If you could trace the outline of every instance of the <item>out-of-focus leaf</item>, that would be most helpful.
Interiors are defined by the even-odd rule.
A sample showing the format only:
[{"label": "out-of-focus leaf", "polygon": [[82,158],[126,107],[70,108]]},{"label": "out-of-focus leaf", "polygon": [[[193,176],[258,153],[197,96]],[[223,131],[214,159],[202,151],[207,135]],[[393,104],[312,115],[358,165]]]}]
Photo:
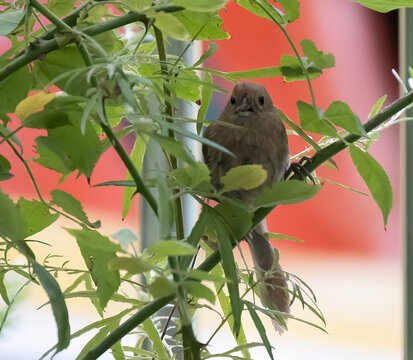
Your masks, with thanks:
[{"label": "out-of-focus leaf", "polygon": [[[283,54],[280,60],[280,69],[285,81],[288,82],[303,80],[307,80],[304,71],[300,62],[296,57],[289,55]],[[307,58],[303,57],[302,56],[301,61],[306,69],[310,79],[314,79],[321,75],[322,71],[316,64],[312,62],[308,63]]]},{"label": "out-of-focus leaf", "polygon": [[58,109],[52,109],[50,110],[45,110],[31,114],[23,121],[23,125],[28,128],[45,129],[52,129],[60,126],[71,125],[68,115],[64,110]]},{"label": "out-of-focus leaf", "polygon": [[108,237],[104,236],[93,230],[83,229],[66,229],[70,234],[75,237],[86,265],[91,273],[93,280],[97,287],[97,294],[102,308],[105,308],[110,298],[117,290],[120,284],[119,270],[109,269],[108,265],[112,260],[117,258],[116,252],[121,251],[120,246],[110,241]]},{"label": "out-of-focus leaf", "polygon": [[48,0],[47,6],[49,10],[55,14],[56,16],[61,17],[69,13],[73,8],[73,6],[74,0],[63,0],[65,1],[59,0]]},{"label": "out-of-focus leaf", "polygon": [[393,205],[393,193],[389,178],[382,167],[369,153],[365,152],[354,145],[350,143],[349,149],[351,157],[359,173],[368,187],[375,201],[379,207],[382,213],[385,227],[387,224],[388,216]]},{"label": "out-of-focus leaf", "polygon": [[187,292],[193,295],[198,298],[202,298],[205,299],[211,303],[214,304],[216,299],[214,292],[206,286],[196,281],[195,281],[186,280],[182,282],[183,287],[187,290]]},{"label": "out-of-focus leaf", "polygon": [[181,256],[194,255],[196,252],[196,248],[185,242],[177,240],[160,240],[151,247],[151,251],[161,256]]},{"label": "out-of-focus leaf", "polygon": [[151,295],[155,298],[169,296],[175,293],[176,290],[174,285],[173,282],[164,277],[157,277],[148,287],[148,289]]},{"label": "out-of-focus leaf", "polygon": [[166,352],[163,343],[159,334],[151,319],[152,318],[147,318],[142,324],[147,337],[151,341],[153,345],[153,349],[156,353],[158,356],[157,358],[161,360],[165,360],[169,359],[169,357]]},{"label": "out-of-focus leaf", "polygon": [[155,134],[152,136],[166,152],[175,157],[183,160],[189,164],[194,164],[195,161],[192,155],[186,147],[181,143],[173,139],[159,135]]},{"label": "out-of-focus leaf", "polygon": [[155,21],[155,25],[160,29],[165,36],[168,36],[177,40],[185,41],[189,41],[190,39],[188,32],[186,28],[179,19],[172,14],[166,13],[161,11],[154,14]]},{"label": "out-of-focus leaf", "polygon": [[15,28],[19,26],[20,23],[24,17],[25,13],[25,9],[22,9],[18,10],[12,10],[1,13],[0,14],[0,36],[4,36],[7,35],[12,32]]},{"label": "out-of-focus leaf", "polygon": [[[26,98],[30,88],[30,74],[28,70],[27,66],[24,66],[0,82],[0,112],[7,113],[13,113],[17,105],[22,99]],[[0,67],[2,67],[6,64],[0,62]]]},{"label": "out-of-focus leaf", "polygon": [[58,284],[54,278],[45,268],[36,262],[33,262],[33,269],[36,274],[37,275],[42,286],[48,295],[58,329],[58,341],[57,345],[56,352],[58,352],[68,347],[70,340],[70,327],[67,308],[65,302],[64,297]]},{"label": "out-of-focus leaf", "polygon": [[43,107],[48,103],[53,100],[56,94],[50,93],[48,94],[42,91],[41,91],[20,101],[16,107],[15,112],[18,118],[23,121],[30,115],[34,113]]},{"label": "out-of-focus leaf", "polygon": [[56,221],[59,216],[58,214],[51,214],[47,205],[35,200],[30,201],[22,197],[21,196],[17,203],[17,207],[18,207],[22,215],[26,221],[26,231],[25,238],[37,233],[46,228]]},{"label": "out-of-focus leaf", "polygon": [[111,235],[112,238],[119,242],[124,250],[126,250],[130,244],[139,239],[137,237],[130,228],[124,228]]},{"label": "out-of-focus leaf", "polygon": [[7,194],[3,193],[0,188],[0,233],[4,236],[8,237],[13,240],[19,240],[24,239],[25,235],[27,232],[27,225],[26,220],[14,203]]},{"label": "out-of-focus leaf", "polygon": [[200,99],[200,88],[203,83],[201,81],[194,70],[185,69],[185,70],[179,72],[176,77],[171,78],[172,85],[177,97],[181,99],[190,101],[195,102]]},{"label": "out-of-focus leaf", "polygon": [[230,229],[232,234],[238,242],[242,239],[242,238],[251,227],[252,223],[252,214],[248,212],[242,203],[238,203],[223,199],[219,205],[214,208],[214,211],[218,212],[225,221],[225,222]]},{"label": "out-of-focus leaf", "polygon": [[273,5],[269,3],[265,0],[253,0],[255,1],[247,0],[237,0],[237,4],[254,14],[274,22],[274,21],[280,24],[286,24],[286,20],[283,13]]},{"label": "out-of-focus leaf", "polygon": [[211,189],[210,180],[210,173],[208,168],[205,163],[199,162],[193,163],[195,164],[188,165],[184,168],[178,168],[169,173],[173,183],[177,183],[181,186],[195,188],[199,188],[200,185],[204,185],[205,189]]},{"label": "out-of-focus leaf", "polygon": [[229,0],[199,0],[195,1],[189,0],[173,0],[172,3],[177,6],[181,6],[188,10],[200,12],[206,12],[208,13],[216,11],[221,9]]},{"label": "out-of-focus leaf", "polygon": [[120,270],[125,270],[132,274],[140,274],[147,271],[151,270],[151,265],[141,258],[116,257],[118,258],[116,258],[112,259],[108,265],[110,270],[111,269]]},{"label": "out-of-focus leaf", "polygon": [[225,192],[229,191],[242,189],[246,190],[250,190],[256,188],[264,183],[267,177],[267,171],[260,165],[242,165],[230,169],[225,175],[220,178],[220,181],[223,185],[222,191]]},{"label": "out-of-focus leaf", "polygon": [[4,181],[9,179],[13,177],[14,176],[11,172],[10,174],[11,167],[10,163],[4,156],[0,155],[0,181]]},{"label": "out-of-focus leaf", "polygon": [[364,6],[377,11],[382,12],[387,12],[392,10],[401,8],[406,7],[413,7],[411,0],[353,0],[351,1],[357,2]]},{"label": "out-of-focus leaf", "polygon": [[303,181],[295,180],[288,181],[275,182],[271,187],[264,188],[264,189],[258,197],[256,201],[256,207],[268,207],[278,205],[283,205],[294,204],[306,201],[314,197],[321,189],[323,185],[311,185]]}]

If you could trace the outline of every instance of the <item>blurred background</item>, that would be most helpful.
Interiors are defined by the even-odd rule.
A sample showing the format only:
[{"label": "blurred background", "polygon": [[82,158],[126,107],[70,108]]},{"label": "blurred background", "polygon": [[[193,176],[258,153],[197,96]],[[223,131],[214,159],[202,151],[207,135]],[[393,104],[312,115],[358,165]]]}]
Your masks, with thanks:
[{"label": "blurred background", "polygon": [[[279,249],[283,269],[302,277],[315,292],[327,322],[327,334],[303,324],[290,321],[289,331],[280,337],[267,322],[267,332],[278,359],[353,359],[398,360],[403,358],[403,335],[402,216],[400,202],[401,179],[400,162],[400,129],[396,126],[384,131],[378,142],[372,146],[371,153],[383,166],[390,178],[394,193],[394,205],[385,230],[380,211],[371,198],[325,183],[320,194],[312,200],[302,204],[279,207],[268,217],[269,231],[300,238],[304,243],[273,239],[272,244]],[[399,97],[399,85],[390,70],[399,68],[398,13],[379,14],[347,0],[301,0],[300,5],[301,17],[287,28],[295,44],[305,38],[312,39],[321,51],[334,53],[337,65],[312,82],[318,106],[324,109],[335,100],[345,101],[364,123],[372,107],[381,96],[387,94],[386,105]],[[293,54],[287,41],[271,22],[251,15],[231,1],[222,13],[225,28],[231,35],[231,40],[217,41],[220,48],[207,65],[222,71],[233,71],[278,65],[282,53]],[[0,359],[36,359],[56,341],[54,321],[49,307],[36,310],[46,299],[41,289],[30,287],[30,297],[26,290],[12,313],[7,327],[0,337]],[[91,221],[102,220],[102,234],[112,234],[123,227],[130,227],[136,234],[140,234],[140,220],[143,215],[137,198],[127,219],[121,220],[122,192],[120,188],[90,188],[84,178],[77,179],[72,175],[58,186],[82,200]],[[284,83],[281,78],[256,80],[266,86],[276,106],[298,123],[296,100],[311,101],[305,82]],[[316,175],[335,181],[363,192],[369,192],[346,153],[335,157],[339,172],[321,167]],[[53,244],[55,252],[75,259],[68,266],[84,267],[74,240],[60,227],[70,225],[63,222],[53,226],[53,232],[40,233],[39,239]],[[92,178],[92,184],[107,180],[124,180],[125,171],[114,152],[108,151],[97,165]],[[16,199],[19,195],[36,197],[23,167],[16,161],[13,165],[14,179],[1,183],[1,189]],[[68,300],[72,332],[99,318],[87,300]],[[31,162],[32,169],[39,181],[42,193],[46,194],[58,183],[59,175]],[[200,342],[208,339],[217,323],[201,312],[197,318]],[[224,328],[211,343],[211,350],[228,349],[231,343],[236,345],[228,328]],[[207,119],[216,120],[228,97],[220,94],[214,97]],[[73,359],[88,339],[79,338],[69,348],[55,359]],[[249,341],[260,341],[247,315],[243,322]],[[289,136],[291,153],[296,154],[305,148],[299,137]],[[308,311],[303,313],[297,303],[291,312],[317,324],[317,318]],[[20,134],[22,142],[30,145],[38,134],[24,129]],[[267,359],[265,350],[252,351],[254,359]],[[220,86],[231,91],[231,84],[216,79]],[[40,245],[36,250],[45,256],[51,251]],[[0,38],[0,52],[8,48],[8,43]],[[6,157],[13,158],[4,148],[0,148]],[[35,156],[28,149],[24,158]],[[19,125],[15,119],[11,125],[15,128]],[[106,354],[103,359],[112,358]]]}]

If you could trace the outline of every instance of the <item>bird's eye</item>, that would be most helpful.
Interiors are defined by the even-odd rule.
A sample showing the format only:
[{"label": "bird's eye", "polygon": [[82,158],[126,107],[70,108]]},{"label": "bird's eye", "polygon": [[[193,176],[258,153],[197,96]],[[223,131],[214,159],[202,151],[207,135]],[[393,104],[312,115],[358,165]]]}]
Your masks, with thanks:
[{"label": "bird's eye", "polygon": [[262,107],[264,104],[264,98],[265,97],[261,96],[257,99],[259,100],[259,103]]},{"label": "bird's eye", "polygon": [[236,100],[235,97],[231,97],[230,100],[231,104],[235,104]]}]

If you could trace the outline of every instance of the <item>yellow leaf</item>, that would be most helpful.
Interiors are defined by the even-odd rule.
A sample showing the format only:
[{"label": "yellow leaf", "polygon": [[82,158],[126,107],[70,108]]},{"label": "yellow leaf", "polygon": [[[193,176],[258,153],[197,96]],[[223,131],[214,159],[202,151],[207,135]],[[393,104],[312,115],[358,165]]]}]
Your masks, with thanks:
[{"label": "yellow leaf", "polygon": [[15,112],[18,118],[23,121],[25,119],[29,116],[45,106],[48,103],[53,100],[56,94],[51,93],[47,94],[44,92],[39,92],[22,100],[16,107]]}]

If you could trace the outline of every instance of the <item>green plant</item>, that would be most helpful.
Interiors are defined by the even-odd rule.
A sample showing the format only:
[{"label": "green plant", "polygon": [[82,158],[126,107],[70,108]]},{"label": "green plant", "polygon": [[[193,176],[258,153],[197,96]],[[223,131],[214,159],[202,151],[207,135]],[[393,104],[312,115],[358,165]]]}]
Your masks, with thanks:
[{"label": "green plant", "polygon": [[[294,316],[268,310],[245,298],[256,290],[250,270],[237,268],[231,251],[248,232],[279,204],[291,204],[304,201],[316,195],[322,186],[292,179],[266,189],[265,200],[257,203],[253,211],[227,199],[211,186],[208,168],[196,159],[175,136],[183,136],[228,151],[200,136],[213,91],[224,91],[213,82],[213,74],[235,83],[238,79],[281,76],[287,81],[307,81],[312,103],[297,102],[301,128],[282,114],[285,123],[309,145],[301,154],[313,156],[305,166],[312,173],[322,164],[335,167],[332,156],[347,148],[357,168],[382,212],[385,224],[392,205],[392,193],[390,183],[383,169],[366,151],[383,128],[400,120],[401,111],[413,102],[412,91],[381,111],[384,98],[378,101],[364,126],[346,103],[334,102],[324,111],[317,107],[310,81],[335,64],[333,55],[320,52],[311,40],[301,40],[299,49],[290,39],[286,26],[299,17],[299,4],[297,0],[279,1],[274,6],[265,0],[237,0],[237,4],[257,15],[273,22],[287,38],[296,56],[282,55],[280,66],[229,73],[202,67],[202,63],[218,49],[212,42],[195,64],[185,64],[183,54],[172,56],[164,50],[167,37],[192,43],[197,40],[226,39],[230,36],[221,29],[222,21],[217,13],[228,2],[224,0],[150,0],[86,1],[74,8],[74,1],[56,0],[43,5],[36,0],[19,0],[5,6],[0,16],[0,35],[10,38],[11,46],[0,58],[0,145],[9,147],[24,166],[35,188],[38,200],[19,199],[16,203],[0,190],[0,274],[14,271],[43,287],[49,297],[58,330],[58,343],[51,351],[60,351],[68,346],[71,339],[94,329],[100,329],[79,354],[78,359],[95,359],[110,348],[115,359],[124,359],[127,351],[138,357],[172,359],[174,346],[182,347],[185,360],[213,357],[202,344],[198,343],[192,325],[193,314],[200,307],[207,307],[218,298],[223,313],[221,326],[229,322],[239,346],[228,351],[227,356],[237,358],[233,353],[241,351],[245,359],[250,357],[248,348],[264,345],[273,359],[272,350],[258,313],[280,320]],[[129,251],[98,232],[100,224],[90,222],[80,202],[67,192],[56,189],[43,198],[18,139],[19,131],[26,128],[47,130],[47,135],[36,138],[37,163],[60,173],[63,180],[75,171],[89,179],[100,156],[112,145],[128,172],[125,181],[108,181],[100,186],[124,186],[123,218],[127,215],[134,195],[140,193],[158,219],[159,241],[151,248],[140,252]],[[61,216],[75,223],[68,231],[76,240],[88,270],[51,266],[48,259],[39,260],[30,245],[34,235],[54,223]],[[70,332],[65,298],[88,296],[103,319],[75,333]],[[293,301],[299,301],[324,323],[324,318],[317,306],[315,296],[303,280],[289,273]],[[146,149],[149,138],[161,147],[169,168],[144,179],[141,173],[144,156],[152,156]],[[200,202],[202,210],[196,224],[189,235],[184,237],[181,197],[187,193]],[[247,309],[262,338],[262,343],[248,343],[241,322],[241,315]],[[196,119],[187,119],[175,112],[178,99],[193,102],[202,99]],[[141,36],[129,42],[116,29],[136,21],[142,26]],[[160,333],[157,311],[172,303],[178,317],[170,316]],[[125,309],[113,317],[104,318],[102,313],[110,300],[125,303]],[[72,285],[63,292],[51,272],[64,272],[74,277]],[[258,186],[257,180],[246,180],[237,173],[231,180],[231,189]],[[382,0],[370,5],[378,11],[387,11],[405,5],[399,1]],[[12,177],[10,161],[0,154],[0,180],[6,181]],[[135,347],[122,346],[121,339],[138,327],[140,337]],[[136,134],[136,142],[130,156],[118,140],[131,133]],[[18,250],[26,259],[24,266],[8,263],[9,249]],[[172,321],[179,330],[170,345],[165,342],[165,332]],[[8,127],[8,113],[14,113],[21,119],[21,126],[12,132]],[[127,282],[136,288],[135,296],[125,297],[118,289]],[[208,256],[196,269],[192,266],[201,245]],[[123,229],[115,238],[128,242],[134,235]],[[0,276],[0,296],[8,303],[7,287]],[[195,121],[198,133],[191,133],[180,125]],[[129,124],[117,132],[113,130],[124,117]],[[324,135],[315,143],[304,131]],[[220,204],[212,208],[202,198],[219,200]],[[44,93],[55,84],[63,93]],[[241,294],[238,283],[239,277],[247,289]],[[150,338],[151,347],[143,349],[142,342]],[[152,111],[151,102],[158,104],[159,112]],[[213,282],[215,292],[202,283]],[[50,21],[50,26],[42,24],[42,17]],[[41,24],[40,30],[32,30],[35,23]],[[151,34],[155,40],[145,41],[147,34]],[[322,326],[297,319],[307,323],[323,330]],[[76,291],[81,286],[87,289],[81,293]],[[208,244],[201,241],[207,233]],[[110,11],[108,5],[117,11],[117,15]],[[369,1],[358,1],[368,7]],[[29,91],[37,92],[28,98]]]}]

